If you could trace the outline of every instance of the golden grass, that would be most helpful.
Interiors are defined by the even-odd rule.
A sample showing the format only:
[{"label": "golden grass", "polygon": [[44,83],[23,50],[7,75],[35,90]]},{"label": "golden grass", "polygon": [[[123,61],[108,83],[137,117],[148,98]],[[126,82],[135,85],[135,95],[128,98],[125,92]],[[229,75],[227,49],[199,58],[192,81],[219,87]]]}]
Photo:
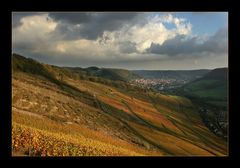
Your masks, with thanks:
[{"label": "golden grass", "polygon": [[126,141],[102,132],[101,130],[94,130],[90,129],[83,125],[75,124],[68,125],[66,124],[61,124],[54,121],[50,120],[47,118],[37,118],[39,117],[25,115],[14,112],[13,113],[13,122],[22,126],[32,127],[30,128],[35,129],[36,129],[45,131],[50,133],[54,133],[54,132],[59,134],[69,136],[80,137],[79,141],[82,141],[81,137],[88,138],[86,139],[96,140],[100,142],[108,144],[113,146],[118,147],[129,150],[131,152],[135,152],[140,154],[138,155],[159,155],[159,152],[149,151],[144,148],[140,147],[136,145]]},{"label": "golden grass", "polygon": [[102,142],[86,138],[83,136],[70,135],[50,132],[42,130],[36,129],[18,124],[13,122],[12,129],[12,150],[14,151],[25,150],[26,154],[36,156],[136,156],[140,156],[143,154],[138,153],[119,147],[114,146],[107,143],[102,143]]}]

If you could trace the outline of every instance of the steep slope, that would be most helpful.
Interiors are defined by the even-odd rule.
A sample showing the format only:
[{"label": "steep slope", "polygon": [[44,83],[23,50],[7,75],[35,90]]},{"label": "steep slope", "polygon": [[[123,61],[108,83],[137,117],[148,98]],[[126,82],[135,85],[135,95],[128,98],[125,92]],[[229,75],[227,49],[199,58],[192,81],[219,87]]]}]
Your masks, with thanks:
[{"label": "steep slope", "polygon": [[[87,75],[81,68],[73,70],[39,63],[22,57],[15,58],[13,57],[12,90],[12,145],[13,155],[48,156],[147,156],[169,156],[175,155],[182,156],[191,155],[206,156],[227,154],[227,143],[222,139],[210,132],[205,126],[190,100],[179,96],[165,95],[140,89],[136,89],[129,87],[118,88],[112,85],[104,84],[104,79],[93,81],[81,75]],[[37,71],[34,67],[40,68]],[[28,69],[33,66],[33,70]]]},{"label": "steep slope", "polygon": [[17,54],[13,54],[12,59],[12,69],[15,73],[15,71],[20,71],[31,74],[35,75],[39,75],[45,77],[49,79],[53,79],[53,78],[52,74],[45,69],[43,65],[36,61],[30,58],[26,58],[22,56]]}]

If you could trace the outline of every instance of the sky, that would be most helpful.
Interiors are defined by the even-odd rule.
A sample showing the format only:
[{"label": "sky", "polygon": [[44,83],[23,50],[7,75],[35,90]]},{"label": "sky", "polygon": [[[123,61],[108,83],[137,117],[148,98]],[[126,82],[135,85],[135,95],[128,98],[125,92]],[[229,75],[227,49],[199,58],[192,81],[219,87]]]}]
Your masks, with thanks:
[{"label": "sky", "polygon": [[83,67],[95,66],[109,68],[120,68],[132,70],[180,70],[203,69],[211,69],[228,66],[228,12],[12,12],[12,52],[37,60],[41,62],[60,66]]}]

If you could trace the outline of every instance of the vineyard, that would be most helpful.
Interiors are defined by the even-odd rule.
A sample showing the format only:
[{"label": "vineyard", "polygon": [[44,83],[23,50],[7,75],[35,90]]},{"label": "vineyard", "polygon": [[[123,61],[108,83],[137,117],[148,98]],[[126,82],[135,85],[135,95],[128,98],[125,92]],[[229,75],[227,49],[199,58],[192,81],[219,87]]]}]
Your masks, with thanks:
[{"label": "vineyard", "polygon": [[64,69],[60,72],[63,73],[60,79],[54,77],[60,70],[47,65],[47,70],[42,74],[33,74],[26,72],[14,71],[12,81],[12,152],[13,156],[177,156],[223,156],[227,154],[227,143],[222,139],[210,132],[203,123],[195,108],[189,99],[178,96],[166,95],[150,91],[144,91],[129,87],[131,86],[118,88],[111,85],[105,85],[103,81],[99,82],[80,78],[72,78],[69,72],[64,75]]},{"label": "vineyard", "polygon": [[82,136],[68,136],[64,134],[63,135],[55,133],[51,133],[46,131],[39,130],[13,123],[12,132],[13,135],[12,140],[12,150],[15,151],[23,150],[24,154],[30,156],[100,156],[98,155],[105,156],[123,156],[128,155],[132,156],[141,155],[143,154],[136,153],[107,144],[102,143],[100,142],[85,138]]}]

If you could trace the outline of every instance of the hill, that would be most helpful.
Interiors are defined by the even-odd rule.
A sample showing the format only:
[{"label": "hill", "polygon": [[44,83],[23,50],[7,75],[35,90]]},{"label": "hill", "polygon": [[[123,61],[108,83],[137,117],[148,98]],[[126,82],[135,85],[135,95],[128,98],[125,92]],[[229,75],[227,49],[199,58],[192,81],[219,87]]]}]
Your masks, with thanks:
[{"label": "hill", "polygon": [[227,81],[228,68],[218,68],[216,69],[215,69],[211,71],[204,76],[205,79],[211,79],[220,80]]},{"label": "hill", "polygon": [[[196,108],[189,99],[179,96],[163,94],[134,87],[123,81],[119,82],[89,74],[85,68],[73,68],[59,67],[42,63],[14,54],[12,58],[12,152],[13,156],[19,155],[28,156],[223,156],[227,155],[227,142],[223,139],[218,137],[209,130],[202,121]],[[87,70],[95,72],[100,69],[96,67],[92,67]]]},{"label": "hill", "polygon": [[17,54],[13,54],[12,59],[12,69],[15,73],[15,71],[20,71],[31,74],[35,75],[39,75],[48,78],[53,78],[52,74],[47,71],[44,67],[44,65],[30,58],[26,58],[22,56]]},{"label": "hill", "polygon": [[227,105],[227,77],[228,69],[226,68],[219,68],[211,71],[201,78],[200,78],[185,85],[183,88],[184,91],[187,96],[199,98],[204,100],[208,100],[209,103],[216,104],[216,102],[219,106],[221,104],[226,107]]},{"label": "hill", "polygon": [[107,79],[117,81],[121,81],[126,82],[132,79],[139,78],[139,76],[135,74],[128,70],[122,69],[104,68],[93,67],[83,68],[78,68],[66,67],[66,69],[73,70],[77,70],[90,76],[93,76]]}]

